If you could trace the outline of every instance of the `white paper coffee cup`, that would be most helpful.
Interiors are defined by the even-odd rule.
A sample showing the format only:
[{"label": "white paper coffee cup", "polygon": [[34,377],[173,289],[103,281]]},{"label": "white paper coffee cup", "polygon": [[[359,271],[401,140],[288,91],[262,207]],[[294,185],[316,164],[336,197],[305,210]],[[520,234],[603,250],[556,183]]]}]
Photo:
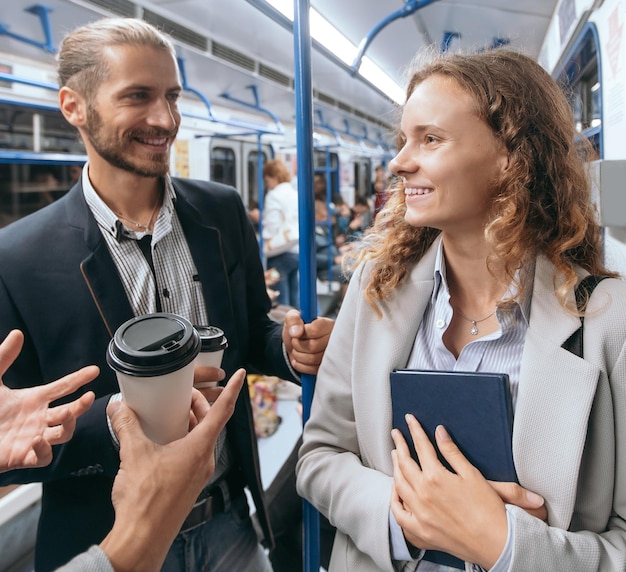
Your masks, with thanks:
[{"label": "white paper coffee cup", "polygon": [[199,334],[187,320],[174,314],[157,313],[135,318],[126,322],[119,327],[109,345],[107,353],[107,362],[116,373],[123,399],[135,411],[146,435],[155,442],[164,444],[183,437],[188,431],[195,361],[200,348]]},{"label": "white paper coffee cup", "polygon": [[[201,345],[200,352],[196,357],[195,362],[196,366],[220,368],[224,352],[228,345],[227,340],[222,329],[212,326],[194,326],[200,337]],[[194,387],[199,388],[215,387],[219,383],[215,380],[210,382],[200,382],[195,384]]]}]

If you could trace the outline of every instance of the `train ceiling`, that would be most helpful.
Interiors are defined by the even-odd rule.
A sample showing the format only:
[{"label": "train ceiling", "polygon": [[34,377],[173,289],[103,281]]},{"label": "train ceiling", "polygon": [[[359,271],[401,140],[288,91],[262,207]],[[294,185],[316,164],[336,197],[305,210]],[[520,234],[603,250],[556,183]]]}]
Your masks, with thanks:
[{"label": "train ceiling", "polygon": [[[233,118],[241,107],[221,95],[252,102],[255,96],[248,86],[255,85],[259,103],[274,113],[285,123],[294,119],[293,76],[293,34],[257,7],[264,0],[49,0],[40,4],[48,8],[53,41],[56,46],[68,30],[101,15],[138,15],[170,29],[176,40],[178,53],[184,61],[188,85],[201,92],[211,103],[233,107]],[[537,58],[551,15],[558,0],[408,0],[409,4],[427,4],[406,18],[397,19],[377,33],[365,54],[400,85],[414,55],[421,47],[432,44],[440,47],[446,36],[450,40],[449,49],[477,50],[501,42]],[[311,51],[315,108],[321,111],[325,122],[341,128],[346,119],[355,131],[360,125],[391,124],[395,122],[396,104],[315,48]],[[311,6],[357,46],[379,22],[406,6],[403,0],[311,0]],[[12,0],[3,4],[0,27],[27,38],[42,39],[42,29],[38,18],[24,9],[34,5],[32,0]],[[0,51],[7,53],[53,62],[53,55],[6,35],[0,35]]]}]

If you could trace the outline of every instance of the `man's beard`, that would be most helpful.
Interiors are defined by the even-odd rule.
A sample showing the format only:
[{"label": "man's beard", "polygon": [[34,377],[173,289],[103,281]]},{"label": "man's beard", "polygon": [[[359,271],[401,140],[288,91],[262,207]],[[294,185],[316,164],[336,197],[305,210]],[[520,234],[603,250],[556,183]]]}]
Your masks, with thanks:
[{"label": "man's beard", "polygon": [[124,140],[116,140],[102,133],[104,122],[94,106],[89,106],[87,113],[87,123],[85,127],[85,131],[90,144],[99,155],[110,164],[131,173],[144,177],[150,178],[163,176],[169,172],[169,153],[156,153],[149,155],[144,165],[139,165],[128,160],[124,156],[124,151],[135,139],[168,137],[171,141],[175,136],[178,129],[169,130],[158,128],[152,128],[145,130],[137,130],[129,132],[124,136]]}]

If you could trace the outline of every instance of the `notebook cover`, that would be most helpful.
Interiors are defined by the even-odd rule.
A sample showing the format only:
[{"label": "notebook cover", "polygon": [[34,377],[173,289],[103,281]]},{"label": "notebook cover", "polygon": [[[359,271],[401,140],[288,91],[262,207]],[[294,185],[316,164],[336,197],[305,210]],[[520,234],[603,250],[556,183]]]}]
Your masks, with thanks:
[{"label": "notebook cover", "polygon": [[[495,373],[426,371],[401,369],[393,371],[390,375],[393,421],[393,427],[398,428],[406,439],[413,458],[417,458],[404,414],[412,413],[421,424],[436,449],[434,433],[437,425],[443,425],[464,455],[481,473],[488,480],[517,482],[512,452],[512,404],[508,379],[508,375]],[[453,556],[439,551],[426,551],[424,559],[464,569],[463,561]],[[448,469],[452,469],[438,452],[439,459]]]},{"label": "notebook cover", "polygon": [[[412,413],[421,424],[433,444],[435,444],[434,431],[439,424],[444,425],[454,441],[470,462],[477,467],[486,479],[497,481],[517,481],[512,454],[512,405],[507,374],[475,372],[455,372],[404,370],[396,370],[390,374],[393,417],[393,426],[399,429],[405,437],[414,457],[416,457],[408,427],[404,418],[406,413]],[[450,468],[440,455],[440,460]]]}]

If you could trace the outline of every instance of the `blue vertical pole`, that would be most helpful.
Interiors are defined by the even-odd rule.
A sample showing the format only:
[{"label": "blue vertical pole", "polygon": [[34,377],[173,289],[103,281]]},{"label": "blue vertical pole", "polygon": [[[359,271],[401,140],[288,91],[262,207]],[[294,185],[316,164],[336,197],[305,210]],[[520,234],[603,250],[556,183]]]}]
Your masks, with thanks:
[{"label": "blue vertical pole", "polygon": [[[314,175],[313,162],[313,122],[312,101],[311,44],[309,18],[310,0],[294,0],[294,49],[295,71],[295,94],[299,215],[300,301],[302,316],[305,323],[311,322],[317,315],[315,251],[314,234],[314,196],[312,187]],[[304,548],[303,561],[303,572],[319,572],[320,564],[319,546],[320,542],[319,514],[307,501],[303,501]],[[302,374],[303,423],[308,420],[315,382],[315,376]]]},{"label": "blue vertical pole", "polygon": [[[257,173],[258,195],[259,223],[258,227],[259,229],[259,242],[260,254],[264,269],[267,269],[266,266],[267,261],[264,252],[263,229],[264,196],[264,187],[263,166],[264,166],[262,154],[262,143],[261,139],[262,135],[259,131],[257,134]],[[249,204],[245,206],[249,209]]]}]

